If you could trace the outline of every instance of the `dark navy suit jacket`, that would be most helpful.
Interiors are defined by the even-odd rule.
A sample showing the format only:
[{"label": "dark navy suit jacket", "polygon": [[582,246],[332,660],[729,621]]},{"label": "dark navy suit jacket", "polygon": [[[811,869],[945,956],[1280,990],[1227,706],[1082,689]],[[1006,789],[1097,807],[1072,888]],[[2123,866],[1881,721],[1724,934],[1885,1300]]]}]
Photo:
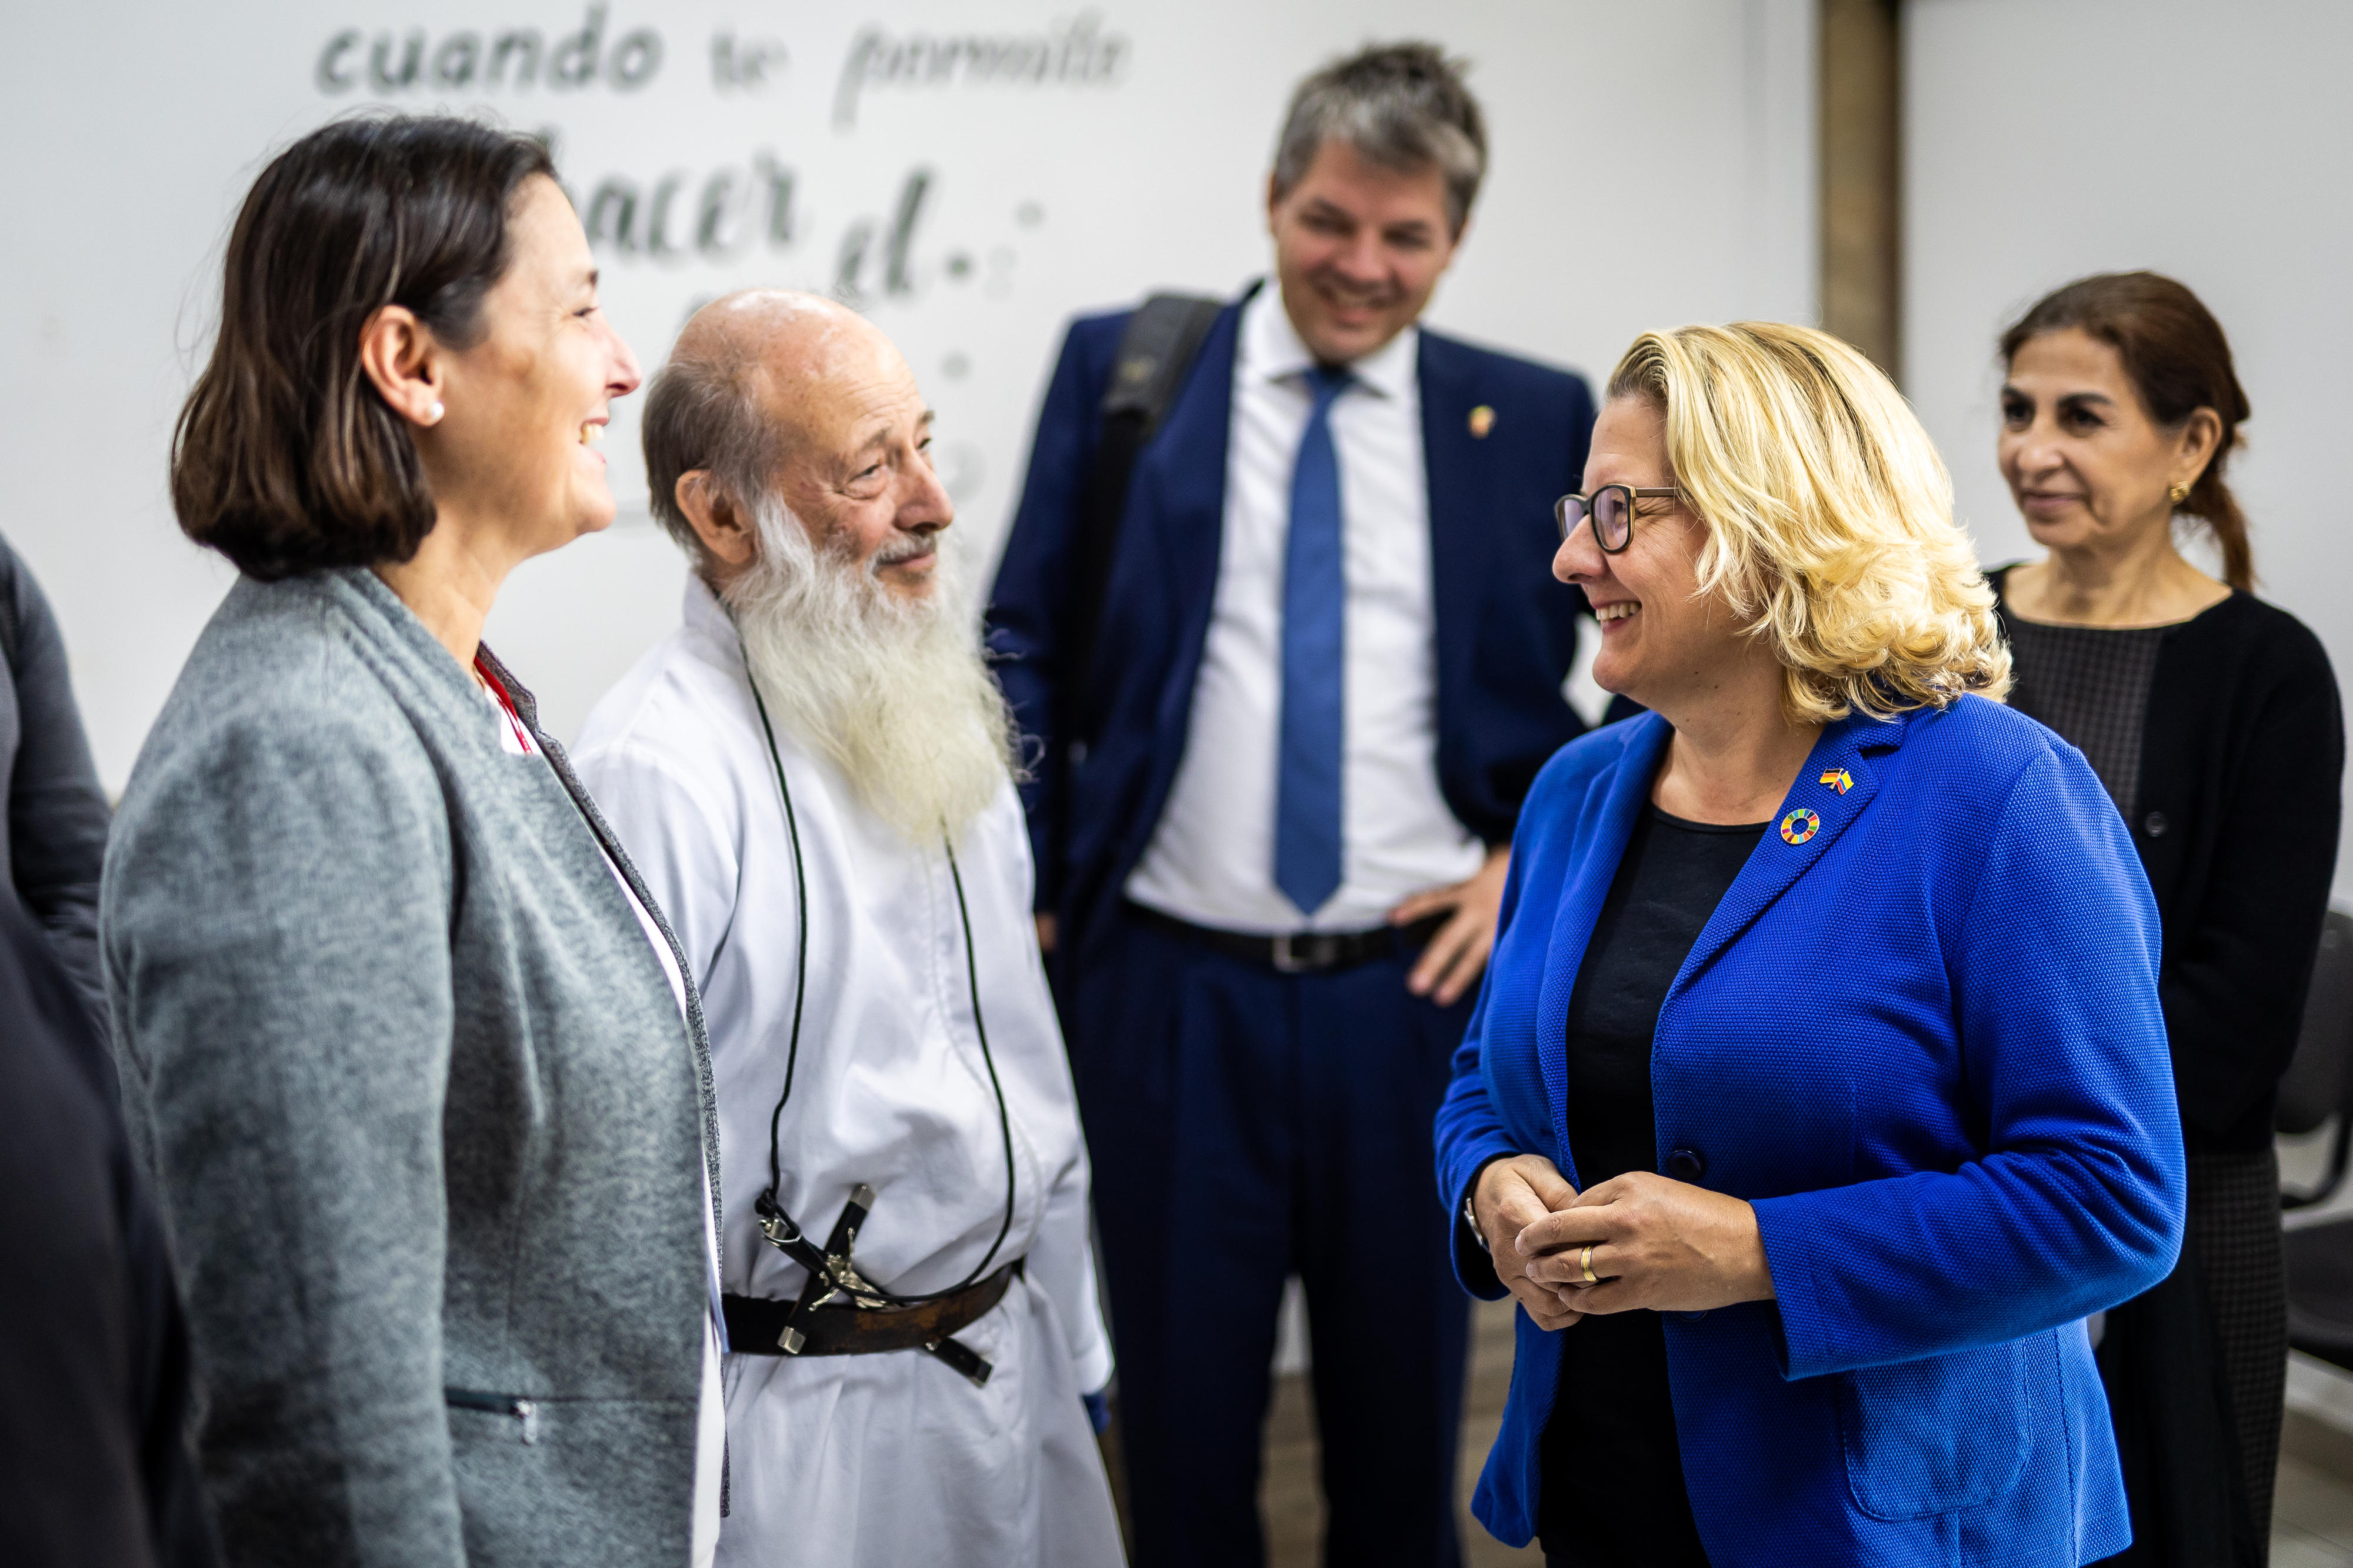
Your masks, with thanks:
[{"label": "dark navy suit jacket", "polygon": [[[1972,695],[1943,712],[1831,724],[1674,979],[1659,1016],[1651,1059],[1658,1168],[1753,1204],[1778,1300],[1668,1316],[1663,1327],[1685,1486],[1714,1564],[2029,1565],[2070,1568],[2121,1551],[2130,1534],[2111,1420],[2081,1318],[2147,1290],[2171,1272],[2182,1234],[2186,1168],[2157,983],[2160,935],[2154,901],[2123,824],[2082,754],[2018,712]],[[1647,714],[1582,738],[1544,770],[1523,813],[1488,976],[1437,1127],[1440,1195],[1456,1212],[1483,1163],[1516,1152],[1541,1153],[1578,1182],[1566,1126],[1565,1021],[1586,948],[1672,731]],[[1541,1443],[1577,1327],[1545,1334],[1520,1312],[1511,1394],[1473,1510],[1499,1539],[1525,1543],[1537,1522]],[[1457,1274],[1475,1294],[1502,1294],[1489,1255],[1457,1224]]]},{"label": "dark navy suit jacket", "polygon": [[[1101,723],[1092,745],[1060,755],[1055,726],[1082,495],[1098,439],[1101,403],[1128,312],[1082,318],[1071,327],[1040,416],[1024,492],[1000,566],[987,618],[988,641],[1023,734],[1031,741],[1033,781],[1023,791],[1038,866],[1038,907],[1060,913],[1065,954],[1083,952],[1087,931],[1114,902],[1160,819],[1187,739],[1193,689],[1207,637],[1220,561],[1229,433],[1240,301],[1220,313],[1161,427],[1139,454],[1097,633],[1087,697]],[[1552,579],[1553,501],[1579,486],[1595,410],[1581,378],[1424,331],[1420,333],[1419,376],[1432,547],[1439,779],[1448,805],[1468,829],[1493,844],[1509,840],[1522,800],[1546,759],[1584,728],[1560,692],[1573,657],[1581,595]],[[1493,411],[1474,434],[1472,411]]]}]

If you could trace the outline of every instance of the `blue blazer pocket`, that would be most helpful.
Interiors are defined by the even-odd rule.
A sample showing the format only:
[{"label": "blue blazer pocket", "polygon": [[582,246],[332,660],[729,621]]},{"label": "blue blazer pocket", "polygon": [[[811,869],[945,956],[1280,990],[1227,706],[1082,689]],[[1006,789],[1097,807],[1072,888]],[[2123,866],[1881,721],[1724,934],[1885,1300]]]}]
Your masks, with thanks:
[{"label": "blue blazer pocket", "polygon": [[1884,1521],[1915,1520],[1987,1504],[2007,1494],[2021,1479],[2031,1443],[2027,1350],[2033,1341],[2024,1340],[1841,1374],[1839,1403],[1846,1462],[1853,1500],[1863,1514]]}]

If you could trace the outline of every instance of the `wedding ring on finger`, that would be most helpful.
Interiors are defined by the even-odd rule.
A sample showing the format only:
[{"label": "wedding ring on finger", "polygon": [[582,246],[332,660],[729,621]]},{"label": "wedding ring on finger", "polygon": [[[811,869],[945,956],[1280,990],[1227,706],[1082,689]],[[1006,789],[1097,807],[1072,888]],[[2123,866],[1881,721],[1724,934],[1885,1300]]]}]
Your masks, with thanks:
[{"label": "wedding ring on finger", "polygon": [[1578,1266],[1582,1275],[1581,1285],[1588,1288],[1601,1283],[1592,1267],[1592,1258],[1595,1244],[1587,1244],[1583,1247],[1578,1258]]}]

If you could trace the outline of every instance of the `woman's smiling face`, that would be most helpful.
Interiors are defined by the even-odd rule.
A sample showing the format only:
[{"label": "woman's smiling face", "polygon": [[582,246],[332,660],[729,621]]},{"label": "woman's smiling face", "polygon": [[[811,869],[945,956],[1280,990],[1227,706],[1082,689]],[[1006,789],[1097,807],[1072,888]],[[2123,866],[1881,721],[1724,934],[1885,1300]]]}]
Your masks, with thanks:
[{"label": "woman's smiling face", "polygon": [[[1601,552],[1589,521],[1581,523],[1561,545],[1553,563],[1556,578],[1583,587],[1600,624],[1601,638],[1592,674],[1600,687],[1655,709],[1673,706],[1678,694],[1709,686],[1722,663],[1738,657],[1744,643],[1715,597],[1699,595],[1697,562],[1707,537],[1705,526],[1679,498],[1652,498],[1637,500],[1628,546],[1615,554]],[[1583,484],[1588,495],[1607,483],[1642,489],[1674,486],[1666,449],[1664,417],[1658,406],[1637,395],[1610,400],[1595,425]]]},{"label": "woman's smiling face", "polygon": [[2002,426],[1998,444],[1999,465],[2031,533],[2043,547],[2063,549],[2126,543],[2150,528],[2168,526],[2172,513],[2169,488],[2195,478],[2213,443],[2195,417],[2181,430],[2169,431],[2152,420],[2116,347],[2073,327],[2041,334],[2018,347],[2000,395]]},{"label": "woman's smiling face", "polygon": [[532,554],[609,525],[617,510],[599,443],[613,399],[635,390],[642,378],[636,359],[598,305],[596,271],[577,216],[555,183],[534,175],[517,190],[509,226],[510,264],[483,298],[481,339],[448,355],[442,397],[448,411],[433,434],[446,465],[436,481],[437,499],[454,503],[458,489],[469,511],[499,519]]}]

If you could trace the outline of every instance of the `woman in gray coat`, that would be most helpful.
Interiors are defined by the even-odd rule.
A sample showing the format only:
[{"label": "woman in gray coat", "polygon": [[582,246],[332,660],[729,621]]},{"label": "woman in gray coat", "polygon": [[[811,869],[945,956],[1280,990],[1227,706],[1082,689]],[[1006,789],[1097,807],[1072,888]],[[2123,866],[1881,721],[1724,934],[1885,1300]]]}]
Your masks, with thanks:
[{"label": "woman in gray coat", "polygon": [[516,563],[607,525],[616,510],[595,438],[639,370],[599,310],[586,242],[538,143],[456,119],[373,118],[336,122],[287,149],[259,177],[230,237],[218,339],[175,432],[172,489],[182,528],[242,573],[199,640],[132,772],[105,864],[100,909],[104,966],[133,1139],[154,1177],[187,1306],[203,1412],[197,1444],[228,1562],[241,1565],[687,1563],[712,1553],[723,1456],[710,1248],[716,1149],[701,1014],[665,925],[519,685],[479,641],[495,591]]}]

